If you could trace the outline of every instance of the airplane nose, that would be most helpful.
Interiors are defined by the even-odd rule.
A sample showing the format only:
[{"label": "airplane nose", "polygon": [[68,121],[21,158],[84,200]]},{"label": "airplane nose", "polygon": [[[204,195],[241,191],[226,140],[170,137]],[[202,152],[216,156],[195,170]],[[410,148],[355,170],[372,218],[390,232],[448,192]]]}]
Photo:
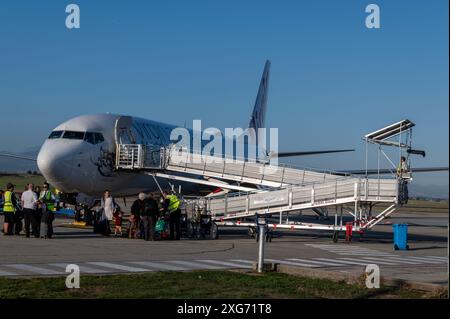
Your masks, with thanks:
[{"label": "airplane nose", "polygon": [[58,188],[63,184],[67,185],[67,181],[71,180],[71,175],[73,171],[72,163],[73,161],[72,151],[63,145],[57,145],[53,143],[46,141],[42,147],[38,155],[37,160],[37,164],[40,171],[49,183],[53,185]]}]

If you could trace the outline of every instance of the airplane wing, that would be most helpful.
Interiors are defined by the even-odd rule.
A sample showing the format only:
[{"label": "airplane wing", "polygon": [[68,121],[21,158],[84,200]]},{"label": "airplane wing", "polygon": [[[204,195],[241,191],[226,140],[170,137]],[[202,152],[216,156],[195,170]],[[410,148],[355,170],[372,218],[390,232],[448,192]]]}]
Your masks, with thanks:
[{"label": "airplane wing", "polygon": [[274,152],[270,152],[269,154],[269,158],[277,157],[281,158],[282,157],[305,156],[310,155],[314,155],[331,153],[348,152],[356,151],[353,149],[342,149],[338,150],[327,150],[307,151],[303,151],[283,152],[277,152],[279,153]]},{"label": "airplane wing", "polygon": [[0,157],[6,157],[19,159],[33,161],[37,161],[37,159],[35,158],[21,155],[10,153],[1,152],[0,155]]},{"label": "airplane wing", "polygon": [[[428,167],[424,168],[412,168],[409,170],[413,173],[426,172],[449,171],[449,167]],[[396,173],[395,169],[369,169],[367,172],[368,175],[374,175],[379,173],[380,175],[387,174],[394,174]],[[365,175],[367,171],[363,169],[361,170],[351,170],[338,172],[338,173],[342,173],[343,175],[348,174],[361,175]]]}]

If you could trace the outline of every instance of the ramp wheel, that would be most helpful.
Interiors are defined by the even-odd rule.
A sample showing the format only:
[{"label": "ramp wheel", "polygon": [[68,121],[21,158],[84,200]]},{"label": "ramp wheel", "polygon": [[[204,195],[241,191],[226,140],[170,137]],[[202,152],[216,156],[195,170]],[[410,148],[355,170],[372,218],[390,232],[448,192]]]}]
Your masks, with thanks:
[{"label": "ramp wheel", "polygon": [[192,223],[188,221],[186,229],[186,234],[189,239],[195,238],[194,237],[194,228]]},{"label": "ramp wheel", "polygon": [[252,238],[254,238],[256,234],[256,229],[253,227],[249,227],[248,230],[248,235]]},{"label": "ramp wheel", "polygon": [[213,223],[212,222],[210,229],[210,238],[213,239],[218,239],[218,228],[217,224]]},{"label": "ramp wheel", "polygon": [[337,243],[339,238],[339,233],[338,231],[334,231],[332,237],[332,241],[335,243]]}]

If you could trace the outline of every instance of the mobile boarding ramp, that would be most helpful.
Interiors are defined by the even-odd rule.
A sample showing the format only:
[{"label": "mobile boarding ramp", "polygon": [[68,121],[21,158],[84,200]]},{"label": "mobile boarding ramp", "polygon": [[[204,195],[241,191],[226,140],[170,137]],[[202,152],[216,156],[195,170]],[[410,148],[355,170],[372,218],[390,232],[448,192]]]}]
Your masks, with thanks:
[{"label": "mobile boarding ramp", "polygon": [[[254,216],[264,214],[272,218],[279,214],[279,223],[269,223],[269,227],[284,229],[300,229],[333,230],[335,235],[340,231],[357,231],[361,233],[372,228],[395,211],[398,206],[407,202],[407,192],[406,185],[411,179],[409,172],[402,169],[399,175],[395,173],[395,165],[381,149],[382,146],[399,147],[401,156],[404,148],[408,154],[419,151],[411,149],[411,130],[414,124],[407,119],[364,136],[367,145],[374,143],[394,168],[389,170],[390,178],[382,178],[384,170],[380,168],[380,153],[378,159],[377,178],[369,178],[369,171],[367,165],[367,150],[365,176],[359,178],[352,175],[329,171],[321,171],[280,165],[276,166],[263,162],[252,162],[246,159],[230,158],[222,155],[214,156],[173,145],[161,148],[138,144],[117,144],[116,159],[116,169],[132,171],[159,177],[219,187],[236,191],[235,193],[210,197],[201,197],[195,200],[197,205],[203,208],[218,226],[240,226],[255,227]],[[334,223],[325,224],[296,221],[289,221],[289,212],[301,213],[305,210],[311,210],[322,216],[328,217],[328,210],[335,210]],[[381,211],[374,213],[373,208],[377,204]],[[343,218],[344,214],[351,217],[351,223]],[[402,142],[402,134],[406,134],[408,141]],[[388,140],[399,137],[397,141]],[[249,184],[255,187],[241,186]],[[199,176],[206,177],[199,180]]]},{"label": "mobile boarding ramp", "polygon": [[[293,186],[281,189],[261,192],[227,195],[217,198],[208,198],[204,202],[217,224],[225,226],[247,226],[252,227],[256,224],[233,220],[255,217],[256,213],[270,215],[279,214],[280,222],[276,224],[272,223],[268,227],[286,229],[316,229],[340,231],[348,228],[343,223],[343,212],[353,215],[352,231],[362,231],[370,229],[396,210],[398,195],[398,181],[394,179],[349,178],[338,179],[331,181],[301,186]],[[319,208],[326,208],[334,207],[336,212],[334,223],[329,225],[298,222],[288,222],[288,212]],[[375,203],[384,203],[388,207],[376,216],[372,216],[372,208]],[[283,224],[283,213],[286,213],[287,221]]]}]

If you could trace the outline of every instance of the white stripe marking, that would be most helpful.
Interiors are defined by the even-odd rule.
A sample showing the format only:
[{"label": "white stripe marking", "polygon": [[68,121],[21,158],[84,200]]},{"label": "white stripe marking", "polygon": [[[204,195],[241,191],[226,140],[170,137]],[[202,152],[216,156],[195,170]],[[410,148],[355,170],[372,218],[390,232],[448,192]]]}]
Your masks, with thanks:
[{"label": "white stripe marking", "polygon": [[192,269],[222,269],[227,267],[222,267],[210,265],[206,265],[201,263],[185,261],[176,260],[172,261],[166,261],[172,263],[179,264],[190,267]]},{"label": "white stripe marking", "polygon": [[347,261],[339,259],[335,259],[321,258],[315,258],[313,259],[320,260],[329,261],[334,262],[341,263],[345,265],[360,265],[365,266],[370,263],[368,262],[365,263],[352,261]]},{"label": "white stripe marking", "polygon": [[373,261],[373,263],[375,263],[383,265],[398,265],[398,261],[385,261],[385,259],[386,258],[382,259],[371,257],[364,257],[361,259],[366,260]]},{"label": "white stripe marking", "polygon": [[320,267],[320,266],[312,264],[308,264],[304,263],[294,262],[286,260],[268,259],[264,259],[267,261],[275,263],[278,263],[290,265],[304,267],[315,268]]},{"label": "white stripe marking", "polygon": [[328,262],[319,261],[315,261],[307,259],[289,258],[287,259],[289,260],[301,262],[305,262],[309,263],[318,264],[324,266],[340,266],[340,264]]},{"label": "white stripe marking", "polygon": [[[397,264],[381,261],[380,262],[377,258],[376,261],[372,260],[369,259],[368,261],[367,259],[367,264],[369,264],[378,263],[382,265],[395,265]],[[342,258],[340,259],[346,260],[360,262],[358,261],[366,262],[363,258],[359,259],[353,258]]]},{"label": "white stripe marking", "polygon": [[201,262],[216,264],[221,265],[222,265],[235,268],[248,268],[251,266],[247,265],[239,264],[230,262],[215,260],[197,260]]},{"label": "white stripe marking", "polygon": [[152,268],[155,270],[164,271],[169,271],[167,270],[174,271],[186,270],[190,268],[176,266],[167,264],[161,262],[141,261],[137,261],[135,262],[129,262],[129,263]]},{"label": "white stripe marking", "polygon": [[16,276],[19,274],[11,272],[2,270],[0,270],[0,276]]},{"label": "white stripe marking", "polygon": [[[76,264],[77,265],[80,267],[80,272],[83,273],[97,274],[98,273],[107,273],[110,271],[95,268],[89,267],[85,265],[81,264],[80,265]],[[49,265],[61,268],[66,269],[67,265],[70,265],[67,263],[50,263]]]},{"label": "white stripe marking", "polygon": [[11,267],[17,269],[26,271],[36,273],[43,275],[58,275],[62,273],[64,273],[63,272],[39,267],[26,264],[9,264],[3,266]]},{"label": "white stripe marking", "polygon": [[428,263],[434,264],[438,264],[445,263],[445,261],[443,261],[433,260],[425,257],[421,257],[405,256],[405,259],[408,260],[413,260],[426,261]]},{"label": "white stripe marking", "polygon": [[243,263],[253,264],[255,263],[254,261],[239,259],[231,259],[231,261]]},{"label": "white stripe marking", "polygon": [[448,257],[432,256],[426,256],[426,257],[438,260],[442,260],[447,262],[448,261],[449,261]]},{"label": "white stripe marking", "polygon": [[143,272],[150,271],[147,269],[134,267],[106,262],[89,262],[86,264],[89,264],[103,267],[108,268],[120,270],[130,272]]},{"label": "white stripe marking", "polygon": [[386,257],[385,259],[388,261],[395,261],[400,263],[409,264],[420,264],[424,262],[412,261],[407,261],[403,258],[401,257],[393,256],[391,257]]}]

